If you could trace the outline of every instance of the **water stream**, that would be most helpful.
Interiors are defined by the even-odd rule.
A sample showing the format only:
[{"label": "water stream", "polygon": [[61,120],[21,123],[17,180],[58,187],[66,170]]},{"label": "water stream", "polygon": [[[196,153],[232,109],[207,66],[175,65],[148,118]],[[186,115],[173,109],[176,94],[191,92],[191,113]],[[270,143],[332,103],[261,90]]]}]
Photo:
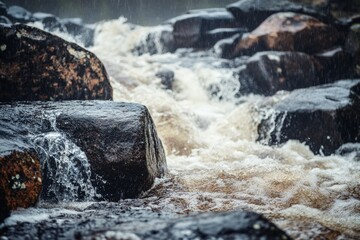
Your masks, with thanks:
[{"label": "water stream", "polygon": [[[98,25],[94,46],[90,48],[104,63],[110,76],[114,92],[114,100],[142,103],[148,107],[156,124],[158,133],[166,149],[169,173],[166,179],[158,180],[154,188],[143,196],[146,207],[157,211],[183,215],[210,211],[249,210],[264,214],[295,239],[321,238],[340,239],[360,238],[360,164],[351,157],[327,156],[314,155],[307,146],[296,141],[291,141],[280,147],[269,147],[256,142],[257,136],[257,125],[261,117],[258,106],[264,97],[252,95],[240,98],[235,96],[239,85],[236,73],[241,65],[216,57],[216,51],[202,52],[194,52],[182,50],[173,53],[135,55],[132,51],[154,28],[148,27],[131,27],[124,18],[105,22]],[[58,208],[49,207],[44,203],[40,203],[39,208],[16,212],[7,220],[8,224],[15,224],[18,219],[26,219],[26,215],[37,214],[45,219],[50,216],[58,216]],[[175,78],[172,90],[165,90],[156,74],[163,70],[172,70]],[[60,210],[71,215],[73,211],[81,212],[92,202],[75,204],[71,203],[59,205]],[[214,85],[221,86],[216,96],[211,95],[209,90]]]}]

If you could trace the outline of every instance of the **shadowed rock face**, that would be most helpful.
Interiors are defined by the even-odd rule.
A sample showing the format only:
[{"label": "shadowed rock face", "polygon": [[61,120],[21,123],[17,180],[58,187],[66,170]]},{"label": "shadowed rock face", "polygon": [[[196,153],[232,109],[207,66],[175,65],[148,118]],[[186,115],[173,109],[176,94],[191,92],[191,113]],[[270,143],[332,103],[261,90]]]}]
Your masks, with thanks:
[{"label": "shadowed rock face", "polygon": [[204,9],[200,10],[196,10],[170,20],[173,24],[173,34],[176,48],[188,47],[201,48],[207,48],[212,46],[219,40],[223,38],[229,37],[237,33],[246,31],[245,29],[241,29],[239,24],[231,14],[224,9]]},{"label": "shadowed rock face", "polygon": [[102,99],[112,99],[112,89],[105,68],[98,58],[92,53],[84,49],[73,43],[68,42],[51,34],[29,26],[23,25],[16,25],[10,26],[0,25],[0,101],[45,100],[79,100]]},{"label": "shadowed rock face", "polygon": [[335,45],[340,40],[340,35],[336,29],[321,22],[314,18],[309,16],[287,12],[275,14],[266,19],[261,25],[249,34],[243,36],[236,46],[234,51],[233,56],[244,55],[250,55],[256,52],[269,50],[282,51],[298,51],[308,53],[316,53],[331,47]]},{"label": "shadowed rock face", "polygon": [[14,210],[18,208],[27,208],[34,205],[38,201],[42,187],[42,180],[40,162],[36,154],[30,151],[26,151],[22,152],[18,151],[14,151],[8,155],[4,150],[4,146],[2,146],[0,153],[0,192],[3,196],[0,197],[0,202],[1,208],[6,208],[9,210]]},{"label": "shadowed rock face", "polygon": [[[69,189],[68,183],[75,189],[81,188],[86,189],[86,185],[92,183],[101,199],[112,201],[117,201],[122,198],[134,198],[151,187],[155,178],[163,176],[167,168],[164,151],[160,140],[157,136],[154,124],[146,107],[138,104],[122,103],[107,101],[67,101],[63,102],[35,102],[6,104],[0,105],[0,133],[5,133],[0,136],[3,151],[8,151],[34,148],[39,156],[43,167],[43,197],[52,200],[57,200],[56,197],[63,195],[62,191]],[[90,164],[91,175],[87,174],[87,169],[85,163],[79,160],[81,154],[85,154],[87,159],[86,163]],[[63,166],[62,160],[68,162],[62,170],[72,167],[75,171],[61,172],[58,166]],[[52,190],[57,183],[55,199],[51,199],[53,195],[48,192]],[[64,174],[67,174],[66,178],[68,182],[63,182]],[[81,150],[73,152],[75,146]],[[81,199],[75,197],[71,198],[75,201]],[[91,178],[91,183],[84,178]],[[72,142],[68,145],[65,141]],[[53,151],[60,151],[58,154]]]},{"label": "shadowed rock face", "polygon": [[304,53],[296,52],[280,52],[270,51],[268,52],[261,52],[256,54],[247,60],[245,68],[240,71],[239,76],[239,80],[241,84],[240,92],[241,94],[252,93],[266,95],[272,95],[281,90],[291,90],[313,86],[321,84],[318,74],[318,63],[316,59]]},{"label": "shadowed rock face", "polygon": [[259,140],[267,144],[274,145],[283,143],[291,139],[298,140],[307,144],[314,153],[321,153],[328,155],[333,153],[342,145],[346,143],[355,143],[360,141],[360,130],[359,126],[360,118],[360,80],[346,80],[311,88],[293,91],[289,96],[279,102],[272,107],[272,113],[268,118],[263,119],[258,129],[259,135]]}]

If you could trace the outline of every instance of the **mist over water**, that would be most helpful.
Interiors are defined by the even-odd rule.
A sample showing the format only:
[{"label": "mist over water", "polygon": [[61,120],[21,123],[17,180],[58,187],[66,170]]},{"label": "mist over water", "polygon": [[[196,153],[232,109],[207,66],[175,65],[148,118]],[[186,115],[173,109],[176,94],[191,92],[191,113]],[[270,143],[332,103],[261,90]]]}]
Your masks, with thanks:
[{"label": "mist over water", "polygon": [[203,8],[222,7],[234,1],[230,0],[147,0],[60,0],[4,0],[3,2],[7,4],[7,6],[15,5],[19,5],[27,9],[32,12],[44,12],[51,13],[62,18],[68,18],[79,17],[83,19],[85,23],[92,23],[104,20],[116,19],[122,16],[126,17],[131,23],[149,26],[159,24],[173,17],[181,14],[191,9]]}]

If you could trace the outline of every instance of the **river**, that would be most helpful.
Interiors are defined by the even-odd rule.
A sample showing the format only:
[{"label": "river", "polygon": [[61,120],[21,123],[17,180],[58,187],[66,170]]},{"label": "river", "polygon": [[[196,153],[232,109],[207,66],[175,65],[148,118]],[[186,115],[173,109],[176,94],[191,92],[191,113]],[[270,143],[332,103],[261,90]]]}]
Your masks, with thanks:
[{"label": "river", "polygon": [[[214,52],[194,52],[182,50],[176,52],[151,55],[145,54],[138,56],[131,51],[146,37],[148,32],[160,27],[132,27],[123,16],[117,19],[98,23],[95,44],[88,49],[93,52],[103,61],[110,76],[114,92],[114,100],[141,103],[148,107],[156,124],[158,133],[163,142],[166,150],[169,173],[165,179],[159,179],[153,189],[142,197],[140,205],[146,203],[146,208],[168,214],[186,215],[202,212],[217,212],[233,210],[250,210],[263,214],[296,239],[358,239],[360,235],[360,165],[350,156],[346,157],[314,155],[305,144],[292,140],[282,146],[276,147],[265,146],[257,142],[257,125],[260,119],[257,107],[264,97],[255,95],[238,98],[234,96],[240,86],[235,74],[237,67],[232,65],[230,61],[218,58]],[[79,213],[93,203],[63,203],[56,206],[41,202],[38,207],[14,212],[10,218],[5,221],[10,225],[36,215],[39,220],[58,217],[60,212],[67,214]],[[156,73],[165,70],[174,71],[174,81],[173,90],[167,90],[162,87]],[[225,83],[220,90],[221,94],[226,97],[221,100],[211,95],[208,90],[212,85],[220,82]],[[108,214],[112,212],[112,207],[107,207]],[[107,206],[115,206],[112,202]]]}]

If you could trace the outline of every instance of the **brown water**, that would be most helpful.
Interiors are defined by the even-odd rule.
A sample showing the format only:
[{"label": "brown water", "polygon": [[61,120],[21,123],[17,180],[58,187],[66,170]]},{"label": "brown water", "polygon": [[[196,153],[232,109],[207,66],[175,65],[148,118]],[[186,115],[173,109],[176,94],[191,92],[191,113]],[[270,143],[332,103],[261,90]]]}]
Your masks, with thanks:
[{"label": "brown water", "polygon": [[[181,57],[177,54],[166,54],[134,56],[129,52],[150,28],[139,28],[132,32],[122,18],[98,26],[101,31],[96,38],[96,44],[92,49],[105,63],[111,77],[116,101],[125,101],[138,102],[148,106],[156,123],[159,134],[166,148],[170,176],[177,185],[155,204],[159,208],[173,210],[184,214],[198,212],[232,210],[236,209],[251,210],[265,214],[297,240],[321,237],[333,239],[360,238],[360,164],[349,157],[331,156],[327,157],[315,155],[303,144],[296,141],[291,141],[280,147],[268,147],[255,142],[257,135],[257,127],[260,117],[256,110],[262,96],[249,96],[243,99],[244,103],[237,105],[235,98],[231,99],[238,88],[238,81],[233,76],[234,69],[218,68],[216,58],[195,56]],[[173,70],[175,74],[174,91],[166,91],[160,88],[159,79],[155,77],[155,73],[164,68]],[[230,100],[224,103],[210,98],[207,89],[209,84],[225,81],[229,86],[221,90],[226,92]]]}]

